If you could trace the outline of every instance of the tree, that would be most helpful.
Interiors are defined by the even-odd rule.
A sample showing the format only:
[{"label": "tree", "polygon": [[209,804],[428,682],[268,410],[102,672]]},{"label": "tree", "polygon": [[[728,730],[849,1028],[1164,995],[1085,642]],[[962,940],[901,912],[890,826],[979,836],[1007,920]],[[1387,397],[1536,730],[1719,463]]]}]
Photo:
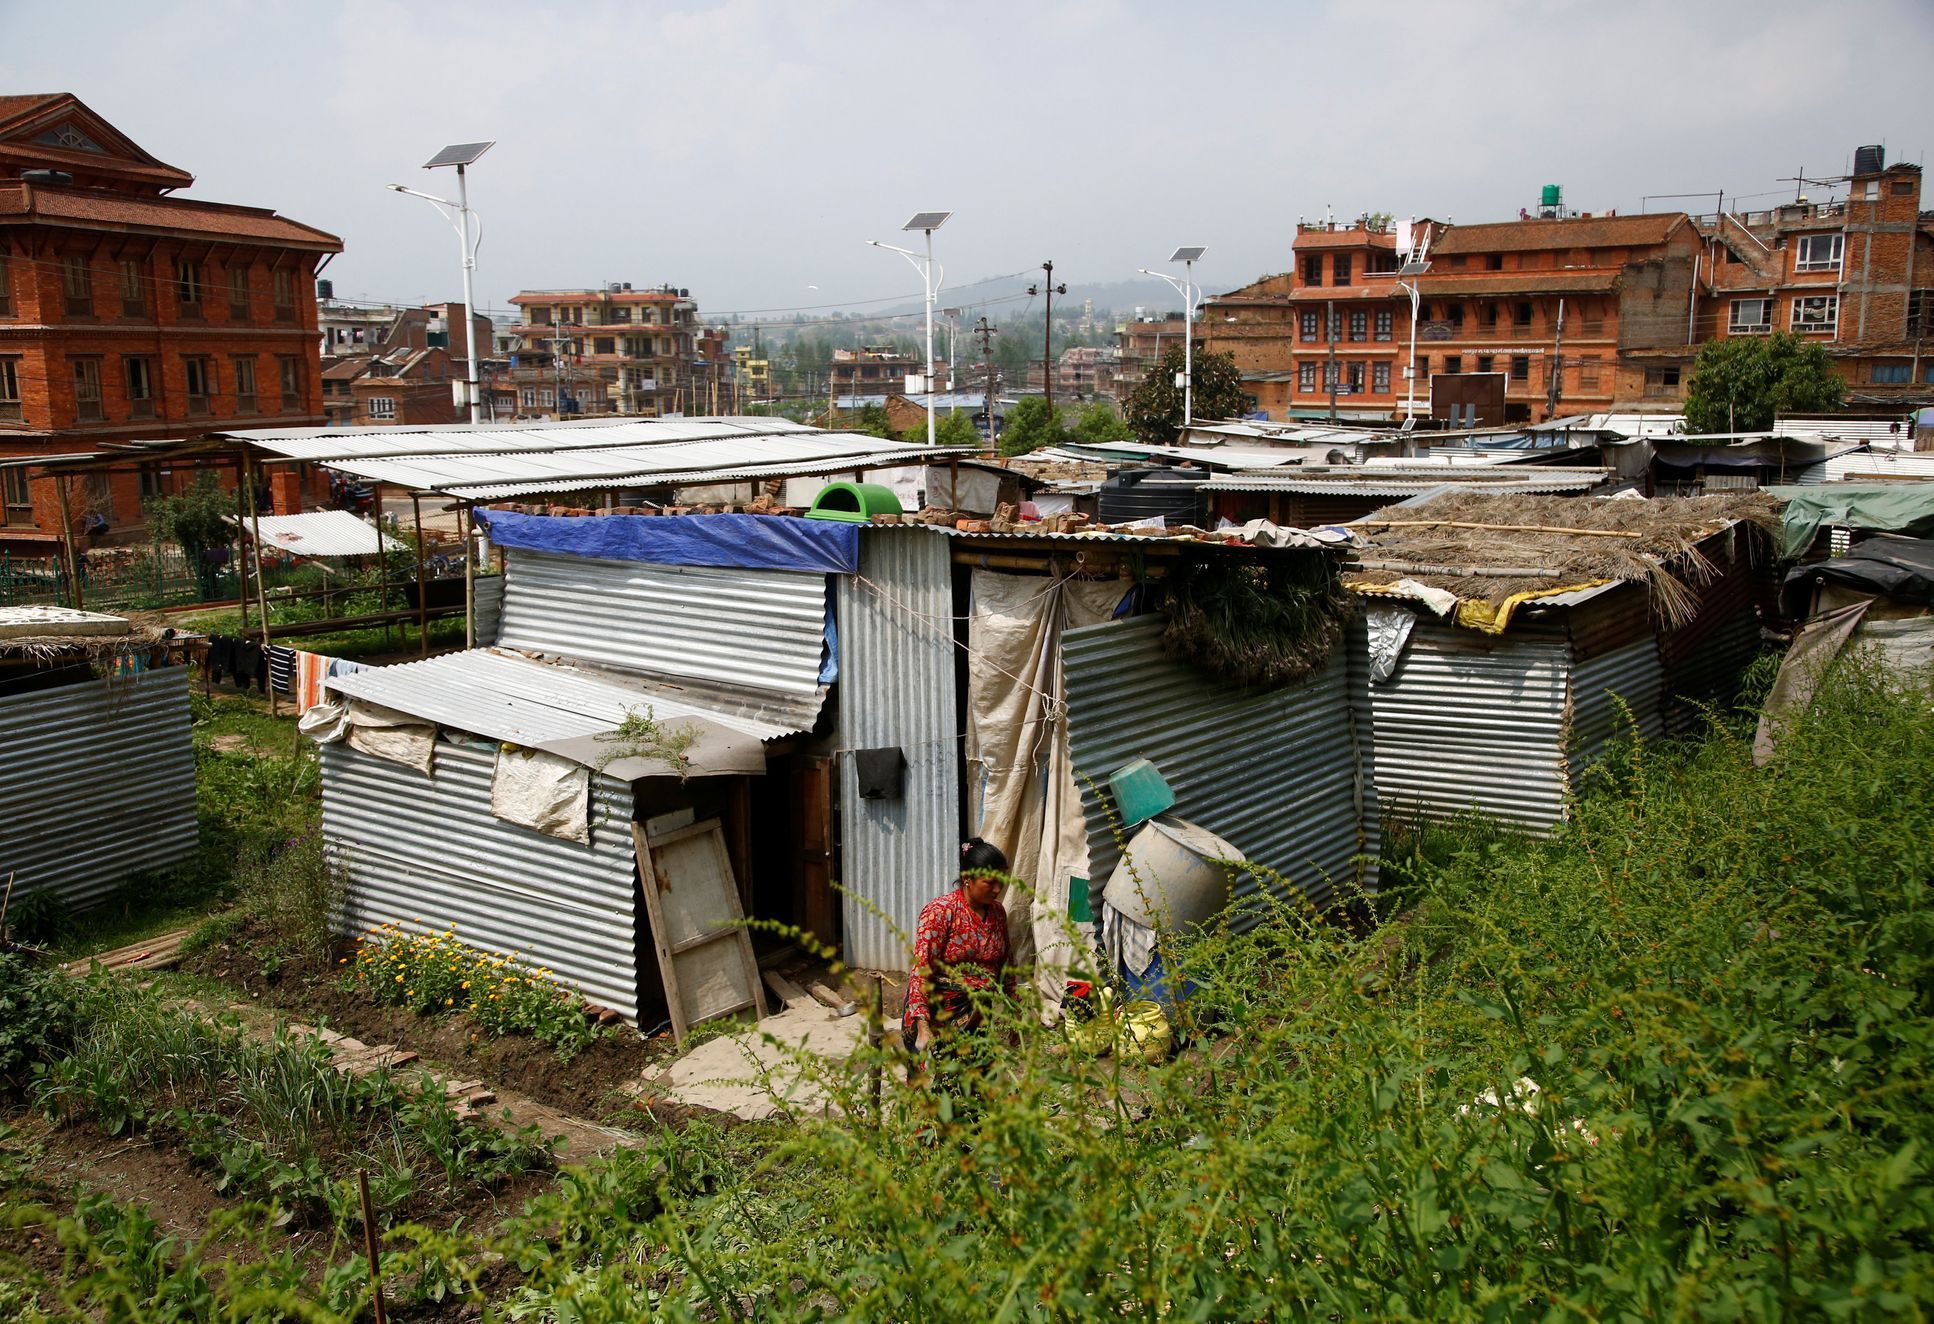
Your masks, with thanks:
[{"label": "tree", "polygon": [[1842,408],[1845,388],[1823,346],[1786,332],[1775,332],[1768,336],[1734,337],[1709,341],[1700,349],[1686,388],[1686,429],[1694,434],[1771,429],[1778,414],[1831,412]]},{"label": "tree", "polygon": [[179,493],[151,498],[147,504],[147,517],[162,534],[179,544],[196,578],[204,602],[219,597],[216,579],[220,566],[226,563],[226,552],[235,531],[226,518],[234,509],[234,496],[223,489],[213,472],[203,471],[192,484]]},{"label": "tree", "polygon": [[1093,400],[1081,409],[1070,430],[1074,441],[1091,444],[1133,440],[1135,432],[1117,413],[1111,404],[1103,400]]},{"label": "tree", "polygon": [[[1183,423],[1185,393],[1174,381],[1184,371],[1184,349],[1179,345],[1166,350],[1130,395],[1124,408],[1125,419],[1142,441],[1152,445],[1172,443]],[[1232,353],[1198,355],[1194,361],[1193,413],[1197,419],[1218,420],[1239,417],[1249,406]]]},{"label": "tree", "polygon": [[[935,443],[942,446],[964,446],[978,448],[985,444],[971,414],[962,412],[935,412]],[[903,434],[903,440],[924,445],[928,437],[924,420]]]},{"label": "tree", "polygon": [[1027,397],[1018,401],[1006,416],[1000,435],[1000,450],[1003,455],[1012,456],[1023,455],[1037,449],[1062,443],[1069,438],[1059,422],[1058,412],[1041,397]]}]

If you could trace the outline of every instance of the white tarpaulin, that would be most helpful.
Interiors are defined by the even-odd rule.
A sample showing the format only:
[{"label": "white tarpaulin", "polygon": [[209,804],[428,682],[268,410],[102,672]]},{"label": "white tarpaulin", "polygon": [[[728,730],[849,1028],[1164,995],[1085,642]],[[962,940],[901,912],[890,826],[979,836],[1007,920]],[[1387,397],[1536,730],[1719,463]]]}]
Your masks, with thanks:
[{"label": "white tarpaulin", "polygon": [[1072,952],[1068,937],[1071,878],[1088,876],[1088,857],[1083,809],[1074,776],[1066,729],[1061,641],[1063,631],[1106,622],[1124,593],[1119,584],[974,571],[969,636],[969,717],[966,758],[979,772],[978,835],[1006,853],[1013,875],[1034,885],[1032,896],[1011,892],[1007,899],[1011,960],[1036,966],[1038,987],[1049,1007],[1059,1007]]},{"label": "white tarpaulin", "polygon": [[514,746],[500,746],[491,782],[491,812],[501,820],[558,838],[590,844],[589,813],[590,768],[555,754]]}]

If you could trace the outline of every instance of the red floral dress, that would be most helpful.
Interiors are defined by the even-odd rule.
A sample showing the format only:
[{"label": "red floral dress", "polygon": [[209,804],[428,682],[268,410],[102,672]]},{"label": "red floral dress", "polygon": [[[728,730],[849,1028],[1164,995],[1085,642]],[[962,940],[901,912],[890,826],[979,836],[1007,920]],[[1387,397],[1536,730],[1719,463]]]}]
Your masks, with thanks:
[{"label": "red floral dress", "polygon": [[996,981],[1010,982],[1006,966],[1008,951],[1007,916],[998,902],[989,905],[984,916],[976,913],[958,887],[926,904],[919,915],[902,1027],[911,1036],[917,1019],[925,1017],[936,1027],[976,1028],[979,1016],[970,1007],[969,991],[989,990]]}]

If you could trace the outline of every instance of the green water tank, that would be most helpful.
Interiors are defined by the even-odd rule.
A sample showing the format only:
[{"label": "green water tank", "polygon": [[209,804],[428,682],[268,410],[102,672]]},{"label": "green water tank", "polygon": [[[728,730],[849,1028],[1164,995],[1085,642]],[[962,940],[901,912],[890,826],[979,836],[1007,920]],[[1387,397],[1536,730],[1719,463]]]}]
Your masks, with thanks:
[{"label": "green water tank", "polygon": [[1562,204],[1562,186],[1555,184],[1548,184],[1542,187],[1541,202],[1541,208],[1559,208]]},{"label": "green water tank", "polygon": [[854,523],[869,523],[874,515],[905,513],[894,493],[884,485],[842,481],[829,484],[820,492],[807,512],[807,518]]}]

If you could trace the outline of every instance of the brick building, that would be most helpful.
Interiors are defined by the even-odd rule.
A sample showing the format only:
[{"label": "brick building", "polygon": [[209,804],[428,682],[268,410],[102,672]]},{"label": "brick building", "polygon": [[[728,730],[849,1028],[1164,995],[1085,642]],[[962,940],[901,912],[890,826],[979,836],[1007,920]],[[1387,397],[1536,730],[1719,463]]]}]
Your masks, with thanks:
[{"label": "brick building", "polygon": [[515,329],[517,343],[507,375],[517,393],[519,414],[568,413],[654,416],[692,410],[702,396],[709,398],[712,376],[709,365],[701,372],[700,324],[689,291],[668,286],[635,290],[628,284],[613,284],[598,288],[522,291],[511,299],[524,318]]},{"label": "brick building", "polygon": [[[900,351],[890,345],[863,345],[856,349],[834,349],[830,365],[831,387],[834,395],[888,395],[906,392],[909,388],[909,377],[920,377],[926,372],[924,355]],[[937,383],[944,385],[947,379],[947,366],[944,359],[935,360],[935,375]]]},{"label": "brick building", "polygon": [[1181,345],[1185,324],[1184,314],[1178,312],[1159,315],[1145,315],[1138,310],[1136,318],[1116,326],[1116,354],[1111,393],[1118,403],[1124,401],[1166,350]]},{"label": "brick building", "polygon": [[[457,404],[450,383],[466,378],[463,304],[441,303],[414,308],[350,309],[329,299],[318,299],[318,318],[322,334],[322,401],[330,426],[450,425],[468,422],[468,407]],[[493,327],[488,317],[478,313],[471,319],[472,335],[485,354],[480,364],[480,390],[492,376],[501,376],[501,361],[492,358]],[[494,392],[485,388],[485,417],[493,417]]]},{"label": "brick building", "polygon": [[[314,426],[323,424],[314,287],[316,272],[343,245],[335,236],[261,209],[166,196],[193,183],[193,176],[150,155],[69,93],[0,97],[0,457],[87,451],[102,441],[176,437],[227,427]],[[50,555],[63,526],[55,481],[0,468],[0,545],[18,554]],[[183,476],[131,470],[90,476],[74,485],[69,511],[79,526],[111,536],[140,527],[143,498],[182,480]],[[276,510],[299,510],[308,484],[323,493],[319,477],[284,468],[273,475]]]}]

